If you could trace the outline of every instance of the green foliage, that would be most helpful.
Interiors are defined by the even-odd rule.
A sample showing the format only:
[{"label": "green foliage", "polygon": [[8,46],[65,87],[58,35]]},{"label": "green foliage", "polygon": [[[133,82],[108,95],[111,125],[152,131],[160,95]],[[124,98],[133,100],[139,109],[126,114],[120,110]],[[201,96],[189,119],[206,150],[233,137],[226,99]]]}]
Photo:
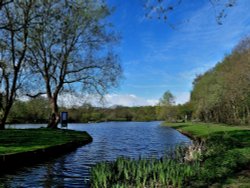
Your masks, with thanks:
[{"label": "green foliage", "polygon": [[113,162],[103,162],[96,165],[91,169],[91,187],[155,187],[184,187],[188,181],[196,176],[199,169],[199,163],[196,162],[192,163],[180,163],[180,159],[178,157],[171,159],[167,156],[160,159],[154,159],[156,158],[148,159],[142,159],[134,160],[127,158],[119,158]]},{"label": "green foliage", "polygon": [[[70,108],[62,107],[59,108],[59,111],[68,111],[69,115],[69,122],[81,122],[85,123],[90,122],[115,121],[151,121],[169,119],[173,121],[182,121],[190,119],[192,115],[192,107],[190,103],[183,104],[185,105],[170,106],[165,108],[164,106],[149,106],[131,107],[119,106],[107,108],[94,107],[90,104],[85,104],[81,106],[75,106]],[[47,123],[50,115],[51,111],[49,103],[47,99],[42,97],[32,99],[25,101],[15,101],[13,108],[10,113],[8,120],[8,123]]]},{"label": "green foliage", "polygon": [[179,105],[175,108],[177,108],[177,119],[184,120],[190,120],[192,119],[193,107],[191,103],[189,102],[186,103],[182,105]]},{"label": "green foliage", "polygon": [[17,101],[15,102],[8,118],[8,122],[15,123],[43,123],[47,122],[49,117],[50,113],[49,105],[47,99],[43,98],[44,97],[39,97],[39,98],[28,100],[30,101]]},{"label": "green foliage", "polygon": [[[204,140],[200,143],[196,144],[192,147],[176,149],[174,155],[169,155],[159,160],[155,158],[134,160],[126,158],[119,158],[113,162],[107,162],[99,163],[91,169],[91,187],[120,187],[209,187],[212,183],[222,184],[226,181],[228,177],[232,176],[238,171],[246,167],[250,160],[249,153],[250,155],[250,129],[237,126],[228,126],[221,124],[191,123],[178,123],[170,125],[173,127],[183,132],[191,134],[194,138],[200,138],[197,140]],[[186,160],[188,155],[193,153],[193,160]]]},{"label": "green foliage", "polygon": [[[128,107],[118,106],[114,108],[102,108],[94,107],[89,104],[85,104],[85,105],[78,107],[67,108],[63,107],[60,108],[60,111],[68,111],[69,115],[69,122],[84,122],[82,123],[90,122],[113,121],[152,121],[157,120],[156,111],[156,107],[152,106],[132,107]],[[16,101],[10,114],[8,121],[10,123],[46,123],[48,120],[51,111],[48,103],[47,99],[43,98],[38,98],[36,99],[32,99],[28,101]]]},{"label": "green foliage", "polygon": [[225,178],[231,175],[248,163],[248,159],[241,153],[233,148],[237,148],[241,147],[241,143],[236,139],[230,136],[230,135],[226,133],[222,133],[218,134],[218,133],[208,137],[206,141],[207,141],[207,150],[204,154],[204,161],[201,170],[200,177],[199,177],[204,183],[209,184],[215,182],[220,182],[224,181]]},{"label": "green foliage", "polygon": [[162,106],[171,106],[176,102],[174,100],[175,98],[171,92],[170,91],[166,91],[163,95],[161,99],[160,100],[159,104]]},{"label": "green foliage", "polygon": [[[207,187],[213,183],[222,184],[227,181],[227,178],[234,176],[235,173],[240,170],[246,168],[250,161],[250,131],[248,128],[236,126],[228,126],[219,124],[193,123],[177,123],[170,126],[173,127],[192,136],[192,137],[201,139],[206,141],[205,142],[206,149],[203,151],[202,160],[199,176],[198,175],[192,183],[192,187]],[[235,179],[234,183],[239,185],[240,181]],[[232,178],[229,179],[232,180]]]},{"label": "green foliage", "polygon": [[[223,132],[225,133],[218,132],[220,133],[215,133],[209,136],[206,140],[206,145],[212,149],[214,148],[220,150],[228,150],[230,149],[242,147],[242,143],[236,138],[230,135],[230,132]],[[248,132],[247,129],[246,132]]]},{"label": "green foliage", "polygon": [[[64,109],[68,111],[70,116],[72,122],[89,122],[110,121],[150,121],[157,120],[155,107],[151,106],[133,107],[128,107],[118,106],[114,108],[108,108],[88,107],[89,108],[81,107],[73,109]],[[77,116],[82,116],[79,118],[75,118],[76,114],[80,114]]]},{"label": "green foliage", "polygon": [[249,56],[250,48],[249,46],[250,42],[250,37],[243,39],[231,54],[225,57],[223,61],[219,63],[213,68],[202,75],[200,75],[194,80],[193,84],[194,88],[191,94],[191,102],[195,110],[193,114],[195,118],[200,119],[201,121],[222,123],[235,124],[248,124],[250,121],[250,81],[249,77],[250,71],[250,60]]},{"label": "green foliage", "polygon": [[174,105],[175,102],[174,99],[175,98],[170,91],[166,91],[160,99],[160,101],[157,107],[156,111],[158,119],[161,119],[172,122],[173,120],[174,122],[177,118],[177,107],[175,106]]},{"label": "green foliage", "polygon": [[[190,103],[187,103],[183,105],[171,106],[166,107],[164,106],[148,106],[132,107],[118,106],[107,108],[94,107],[90,104],[84,104],[81,106],[75,106],[70,108],[62,107],[59,108],[59,111],[68,111],[69,115],[69,122],[81,122],[85,123],[90,122],[116,121],[151,121],[169,119],[173,121],[183,121],[191,118],[192,114],[192,107]],[[8,118],[8,123],[47,123],[51,113],[50,105],[47,99],[42,97],[38,97],[25,101],[15,101],[15,102]]]},{"label": "green foliage", "polygon": [[152,106],[146,106],[144,107],[131,107],[131,114],[133,115],[132,120],[135,121],[148,121],[157,120],[156,109],[156,107]]},{"label": "green foliage", "polygon": [[208,183],[221,181],[226,177],[232,175],[234,172],[242,167],[242,165],[247,163],[246,158],[242,155],[232,150],[225,152],[225,150],[221,150],[220,153],[217,149],[218,153],[217,152],[216,155],[211,156],[205,160],[203,164],[201,176],[200,178],[204,181]]}]

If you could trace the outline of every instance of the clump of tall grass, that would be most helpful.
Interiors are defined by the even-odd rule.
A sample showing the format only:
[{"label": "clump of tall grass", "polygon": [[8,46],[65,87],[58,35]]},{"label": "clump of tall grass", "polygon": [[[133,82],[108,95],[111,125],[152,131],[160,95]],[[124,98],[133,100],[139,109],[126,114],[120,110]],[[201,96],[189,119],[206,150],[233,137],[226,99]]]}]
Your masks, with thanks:
[{"label": "clump of tall grass", "polygon": [[202,142],[196,142],[193,144],[192,144],[185,148],[186,151],[183,153],[185,153],[184,160],[187,162],[197,161],[201,161],[203,157],[204,152],[206,149],[205,144],[202,140]]},{"label": "clump of tall grass", "polygon": [[185,153],[187,150],[182,147],[178,147],[172,155],[167,155],[159,159],[155,158],[147,159],[141,158],[137,160],[122,157],[113,162],[103,162],[96,165],[91,169],[91,187],[96,188],[102,187],[105,188],[120,188],[139,187],[137,188],[152,187],[158,188],[163,187],[184,187],[192,178],[196,176],[199,168],[199,161],[195,160],[186,162],[184,159]]}]

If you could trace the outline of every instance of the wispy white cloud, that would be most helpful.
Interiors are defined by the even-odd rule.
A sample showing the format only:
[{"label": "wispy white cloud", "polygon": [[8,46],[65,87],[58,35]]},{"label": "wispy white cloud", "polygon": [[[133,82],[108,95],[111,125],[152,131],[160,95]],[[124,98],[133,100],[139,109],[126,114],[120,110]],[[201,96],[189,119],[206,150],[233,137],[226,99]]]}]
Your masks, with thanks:
[{"label": "wispy white cloud", "polygon": [[110,94],[105,96],[106,105],[109,106],[119,105],[126,106],[150,106],[148,105],[152,106],[157,104],[158,102],[158,100],[156,99],[145,99],[132,94],[123,94],[125,95],[117,94]]},{"label": "wispy white cloud", "polygon": [[[83,105],[85,103],[89,103],[95,106],[104,107],[109,107],[118,105],[131,107],[136,106],[153,106],[158,104],[160,99],[145,98],[137,96],[133,94],[106,94],[103,99],[102,102],[98,96],[90,95],[81,95],[65,94],[60,96],[59,100],[59,104],[66,107],[79,106]],[[174,93],[176,104],[183,104],[189,101],[190,96],[190,92],[174,92]]]},{"label": "wispy white cloud", "polygon": [[215,61],[217,60],[215,60],[204,64],[202,64],[193,68],[193,69],[180,72],[179,74],[179,78],[184,81],[192,82],[195,78],[196,76],[204,73],[215,66],[217,62]]},{"label": "wispy white cloud", "polygon": [[177,92],[176,94],[175,92],[176,99],[175,97],[176,104],[183,104],[189,101],[190,99],[190,92]]},{"label": "wispy white cloud", "polygon": [[[195,11],[190,12],[184,17],[190,21],[180,25],[177,29],[170,32],[168,38],[163,38],[159,41],[155,41],[155,35],[147,33],[142,35],[142,39],[149,52],[145,58],[154,61],[170,62],[174,59],[177,59],[185,61],[189,61],[196,57],[200,57],[200,60],[207,61],[211,61],[210,58],[214,58],[215,54],[219,53],[222,55],[217,58],[217,62],[225,53],[228,53],[242,37],[249,33],[250,29],[250,13],[249,15],[250,8],[248,0],[237,1],[237,4],[227,12],[227,17],[222,21],[223,25],[218,25],[216,22],[216,15],[211,4],[209,1],[200,8]],[[177,51],[182,52],[176,57],[172,57]],[[189,2],[185,3],[189,5]]]},{"label": "wispy white cloud", "polygon": [[[148,104],[149,98],[158,99],[166,90],[170,90],[176,97],[176,103],[185,103],[189,98],[189,92],[192,88],[192,82],[196,75],[201,74],[210,69],[219,61],[223,59],[225,54],[229,53],[242,37],[249,33],[250,29],[250,11],[249,0],[245,0],[237,1],[237,5],[227,11],[227,16],[223,21],[223,25],[216,24],[216,15],[210,1],[182,1],[182,5],[174,10],[171,14],[172,23],[176,24],[174,30],[165,25],[160,21],[156,21],[140,19],[139,21],[136,19],[138,15],[144,16],[143,11],[140,12],[138,5],[139,1],[128,1],[123,3],[127,6],[119,5],[120,2],[113,0],[117,4],[121,14],[122,19],[118,23],[124,35],[121,50],[124,68],[125,79],[121,85],[121,92],[126,94],[111,94],[107,97],[109,104],[129,105],[140,104]],[[223,0],[219,2],[226,2],[229,0]],[[123,9],[127,10],[123,13]]]},{"label": "wispy white cloud", "polygon": [[147,99],[137,96],[133,94],[107,94],[103,97],[102,101],[99,96],[93,95],[81,95],[65,94],[59,97],[59,104],[62,106],[70,107],[75,106],[80,106],[84,104],[85,103],[89,103],[95,106],[104,107],[109,107],[117,105],[133,107],[131,106],[151,106],[155,105],[159,102],[158,99]]},{"label": "wispy white cloud", "polygon": [[[223,60],[224,56],[230,52],[239,41],[250,32],[250,11],[249,0],[236,1],[238,2],[235,6],[227,11],[227,17],[223,21],[221,26],[216,23],[216,15],[209,1],[198,9],[187,12],[183,11],[186,15],[181,16],[190,21],[184,22],[171,32],[165,28],[162,32],[167,32],[169,35],[162,38],[157,38],[155,33],[150,33],[147,31],[143,34],[141,39],[144,45],[147,49],[147,52],[142,62],[146,63],[149,71],[151,71],[149,75],[157,75],[160,80],[155,84],[155,88],[162,86],[164,86],[174,92],[181,90],[177,87],[187,85],[182,91],[188,93],[192,88],[192,82],[196,76],[205,72],[215,66],[217,62]],[[146,84],[139,87],[146,89],[151,86]],[[148,79],[147,74],[143,76]],[[165,79],[163,75],[168,75]],[[187,5],[190,2],[186,2]]]},{"label": "wispy white cloud", "polygon": [[148,84],[144,85],[140,84],[142,85],[128,84],[125,86],[136,88],[143,89],[147,89],[162,88],[167,88],[175,86],[174,85],[160,84],[146,85]]}]

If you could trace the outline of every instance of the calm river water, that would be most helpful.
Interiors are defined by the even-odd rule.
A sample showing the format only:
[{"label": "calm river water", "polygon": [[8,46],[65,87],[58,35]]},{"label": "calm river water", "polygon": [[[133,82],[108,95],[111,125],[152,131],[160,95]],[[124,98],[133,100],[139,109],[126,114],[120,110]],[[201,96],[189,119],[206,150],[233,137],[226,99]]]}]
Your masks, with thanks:
[{"label": "calm river water", "polygon": [[[89,171],[90,167],[100,161],[108,161],[113,160],[120,156],[125,156],[134,158],[138,158],[139,156],[150,157],[161,157],[168,150],[178,144],[191,142],[188,138],[171,128],[160,126],[161,122],[110,122],[106,123],[80,124],[69,124],[68,129],[87,131],[93,138],[93,142],[87,145],[81,147],[70,153],[54,159],[32,166],[20,168],[14,172],[3,175],[0,176],[0,187],[43,187],[47,188],[52,187],[88,187]],[[40,127],[43,125],[17,125],[16,128],[33,128]]]}]

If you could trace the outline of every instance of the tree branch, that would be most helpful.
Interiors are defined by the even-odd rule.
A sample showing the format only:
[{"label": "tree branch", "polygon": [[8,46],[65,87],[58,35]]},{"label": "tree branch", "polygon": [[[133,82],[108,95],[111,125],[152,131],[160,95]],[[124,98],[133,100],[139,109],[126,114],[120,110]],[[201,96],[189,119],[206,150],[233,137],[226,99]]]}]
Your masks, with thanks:
[{"label": "tree branch", "polygon": [[46,92],[37,92],[39,93],[33,95],[31,94],[26,93],[28,94],[25,95],[31,98],[36,98],[42,95],[46,94]]}]

